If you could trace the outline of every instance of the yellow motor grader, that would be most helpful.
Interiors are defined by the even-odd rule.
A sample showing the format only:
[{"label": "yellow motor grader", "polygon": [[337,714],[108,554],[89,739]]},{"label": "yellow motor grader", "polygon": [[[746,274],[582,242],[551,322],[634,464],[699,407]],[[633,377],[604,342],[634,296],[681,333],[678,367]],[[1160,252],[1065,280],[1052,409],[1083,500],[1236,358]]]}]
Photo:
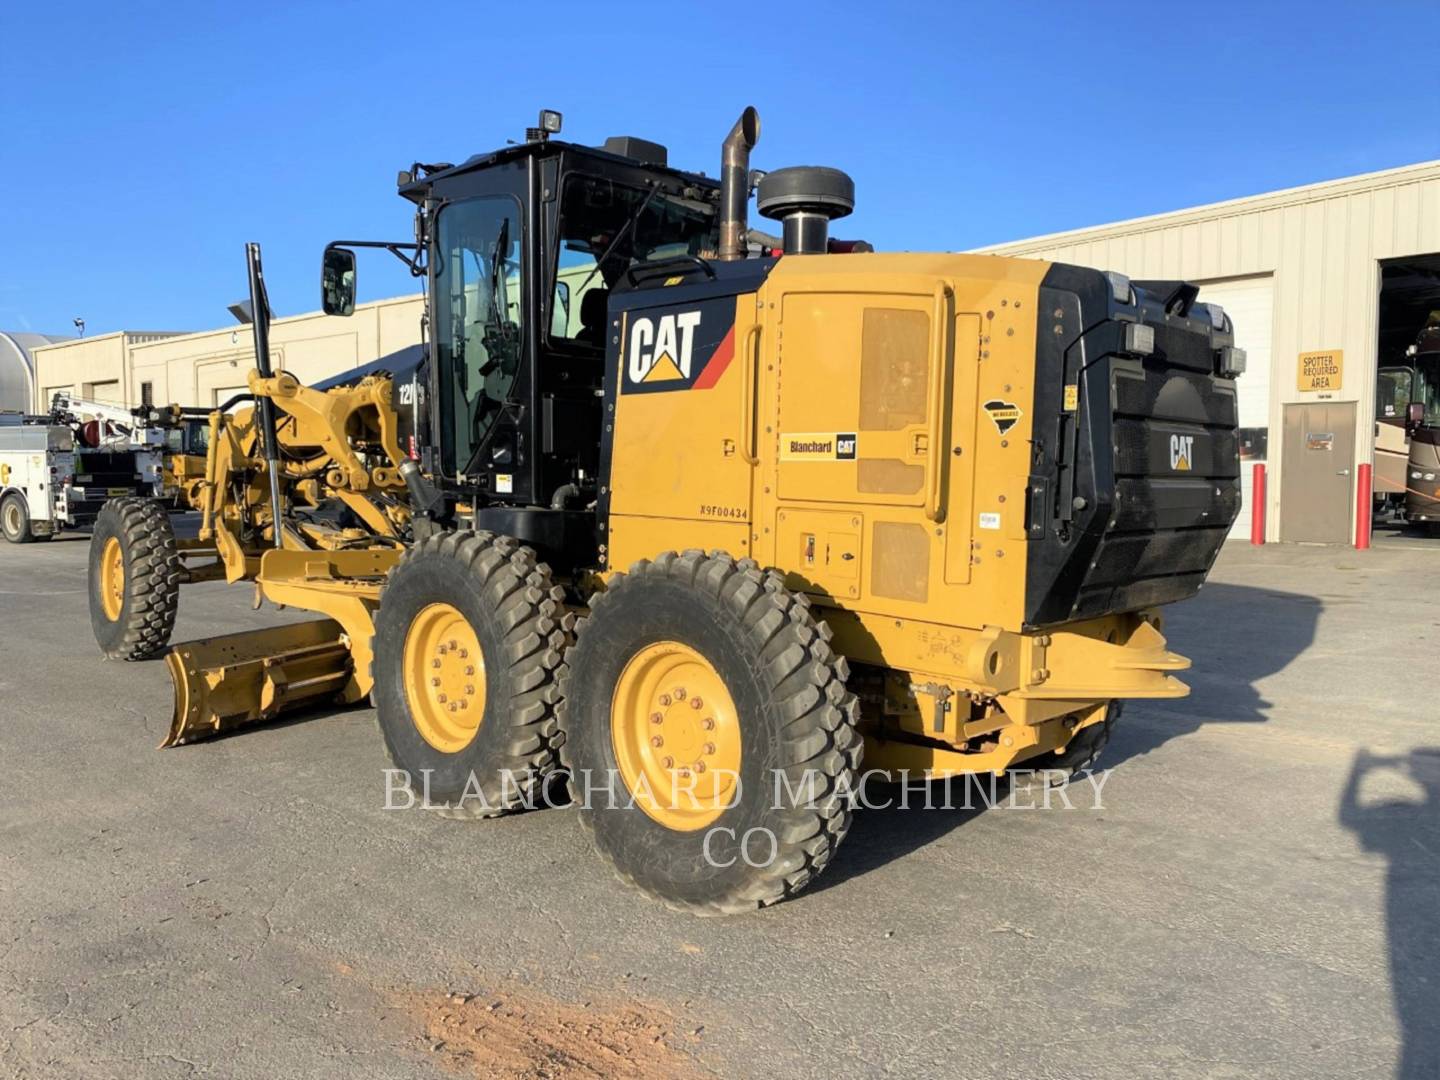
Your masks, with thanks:
[{"label": "yellow motor grader", "polygon": [[[592,148],[558,140],[559,114],[545,113],[523,142],[455,164],[416,165],[400,174],[399,193],[416,206],[414,243],[336,242],[321,260],[324,310],[342,316],[354,310],[357,246],[389,249],[427,283],[425,373],[401,403],[383,371],[320,390],[271,369],[259,249],[250,251],[257,362],[246,397],[212,413],[197,540],[176,542],[166,517],[139,499],[115,503],[97,525],[91,559],[92,619],[106,654],[134,660],[166,651],[181,582],[221,576],[321,619],[168,648],[177,704],[167,746],[226,731],[299,705],[372,700],[391,762],[433,804],[456,816],[484,816],[525,806],[550,772],[567,769],[581,820],[622,876],[673,906],[708,914],[745,910],[795,894],[826,865],[845,833],[860,768],[944,777],[1036,766],[1070,772],[1094,761],[1123,699],[1180,697],[1186,660],[1167,649],[1156,607],[1196,593],[1239,509],[1235,377],[1244,367],[1228,318],[1190,286],[1038,261],[948,254],[882,254],[829,236],[829,223],[853,209],[853,183],[834,168],[749,169],[760,119],[748,108],[723,143],[720,181],[670,167],[664,146],[627,136]],[[750,192],[783,236],[748,229]],[[414,437],[398,439],[399,417],[414,418]]]}]

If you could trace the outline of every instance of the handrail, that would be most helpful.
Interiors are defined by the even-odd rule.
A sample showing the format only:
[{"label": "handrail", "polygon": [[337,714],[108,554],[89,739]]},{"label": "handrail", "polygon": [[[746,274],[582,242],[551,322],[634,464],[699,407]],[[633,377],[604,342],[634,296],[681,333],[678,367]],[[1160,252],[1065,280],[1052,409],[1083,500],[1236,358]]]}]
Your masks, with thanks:
[{"label": "handrail", "polygon": [[741,456],[748,465],[755,466],[759,464],[759,458],[754,444],[757,426],[755,416],[758,406],[759,341],[762,329],[761,323],[757,321],[747,330],[743,345],[743,359],[742,363],[743,379],[742,420],[740,447]]},{"label": "handrail", "polygon": [[624,271],[626,282],[637,289],[641,283],[656,277],[672,275],[678,271],[682,275],[699,271],[704,273],[710,281],[716,280],[717,274],[707,259],[691,254],[682,254],[663,259],[633,264]]},{"label": "handrail", "polygon": [[943,399],[945,383],[946,361],[949,354],[953,329],[948,310],[948,301],[953,291],[948,282],[941,282],[936,286],[933,299],[934,324],[930,379],[931,416],[928,433],[925,515],[928,520],[939,523],[945,516],[940,504],[942,467],[944,459],[942,449],[947,404]]}]

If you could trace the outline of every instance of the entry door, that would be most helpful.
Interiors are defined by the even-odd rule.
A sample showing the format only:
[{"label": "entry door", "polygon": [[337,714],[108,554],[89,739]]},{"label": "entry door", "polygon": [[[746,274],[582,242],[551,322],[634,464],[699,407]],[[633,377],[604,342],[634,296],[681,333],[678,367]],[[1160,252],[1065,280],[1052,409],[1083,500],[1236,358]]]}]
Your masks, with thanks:
[{"label": "entry door", "polygon": [[1354,488],[1353,468],[1356,404],[1329,402],[1285,405],[1284,410],[1284,437],[1280,512],[1282,541],[1338,544],[1350,542]]}]

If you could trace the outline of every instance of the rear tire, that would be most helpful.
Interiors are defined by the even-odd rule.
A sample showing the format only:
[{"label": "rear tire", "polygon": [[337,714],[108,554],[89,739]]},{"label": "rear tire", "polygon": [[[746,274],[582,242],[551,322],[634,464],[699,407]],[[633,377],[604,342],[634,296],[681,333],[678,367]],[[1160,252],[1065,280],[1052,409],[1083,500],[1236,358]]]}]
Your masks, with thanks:
[{"label": "rear tire", "polygon": [[1076,733],[1060,753],[1029,758],[1015,766],[1008,773],[1012,788],[1018,791],[1038,790],[1044,787],[1062,787],[1092,769],[1108,744],[1115,725],[1123,709],[1123,701],[1113,700],[1107,705],[1104,718]]},{"label": "rear tire", "polygon": [[10,492],[0,502],[0,531],[8,542],[17,544],[26,543],[32,540],[30,517],[26,500],[19,492]]},{"label": "rear tire", "polygon": [[142,660],[160,655],[167,647],[175,624],[182,570],[171,523],[163,505],[152,499],[129,497],[108,501],[100,510],[93,529],[89,560],[89,603],[93,633],[104,655],[111,659]]},{"label": "rear tire", "polygon": [[[830,630],[810,612],[808,598],[788,590],[780,574],[717,552],[686,551],[639,562],[592,599],[591,615],[581,623],[563,675],[561,759],[570,772],[579,819],[622,880],[679,910],[708,915],[739,913],[798,894],[827,864],[850,826],[849,792],[854,789],[861,751],[856,698],[846,689],[847,665],[829,646]],[[697,708],[693,699],[701,686],[706,698]],[[781,773],[795,797],[779,787]]]},{"label": "rear tire", "polygon": [[483,532],[450,532],[411,546],[391,572],[376,616],[373,702],[389,757],[413,795],[446,817],[490,818],[529,805],[555,763],[557,679],[570,620],[563,609],[563,593],[531,550],[511,538]]}]

